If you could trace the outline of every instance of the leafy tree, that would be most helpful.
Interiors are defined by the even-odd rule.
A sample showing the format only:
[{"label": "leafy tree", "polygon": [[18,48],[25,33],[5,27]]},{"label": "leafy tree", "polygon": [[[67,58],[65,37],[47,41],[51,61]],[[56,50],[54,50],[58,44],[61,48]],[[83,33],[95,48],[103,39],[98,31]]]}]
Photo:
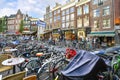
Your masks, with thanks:
[{"label": "leafy tree", "polygon": [[24,25],[23,20],[21,20],[19,32],[21,32],[21,34],[24,29]]},{"label": "leafy tree", "polygon": [[3,16],[0,20],[0,32],[4,32],[6,29],[6,18],[4,17]]}]

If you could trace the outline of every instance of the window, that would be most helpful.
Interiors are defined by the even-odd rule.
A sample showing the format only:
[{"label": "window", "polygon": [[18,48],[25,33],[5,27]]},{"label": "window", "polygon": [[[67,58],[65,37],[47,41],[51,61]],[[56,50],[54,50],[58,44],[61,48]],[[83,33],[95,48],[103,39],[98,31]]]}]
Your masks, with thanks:
[{"label": "window", "polygon": [[110,7],[108,6],[106,7],[104,7],[103,10],[103,16],[110,15]]},{"label": "window", "polygon": [[52,23],[52,18],[50,18],[50,23]]},{"label": "window", "polygon": [[83,10],[84,14],[85,14],[89,13],[89,4],[88,6],[87,4],[83,6]]},{"label": "window", "polygon": [[66,25],[67,29],[70,25],[69,22],[67,22]]},{"label": "window", "polygon": [[110,27],[110,19],[106,19],[104,20],[103,21],[103,27]]},{"label": "window", "polygon": [[77,10],[77,15],[82,15],[82,7],[78,7]]},{"label": "window", "polygon": [[58,10],[57,13],[60,13],[60,10]]},{"label": "window", "polygon": [[62,22],[65,22],[65,16],[62,17]]},{"label": "window", "polygon": [[100,15],[100,11],[101,10],[97,9],[93,11],[93,17],[99,17]]},{"label": "window", "polygon": [[105,0],[98,0],[98,6],[103,5],[103,1]]},{"label": "window", "polygon": [[63,23],[62,26],[62,28],[65,28],[65,23]]},{"label": "window", "polygon": [[71,7],[70,9],[70,13],[73,13],[74,11],[74,7]]},{"label": "window", "polygon": [[52,17],[52,13],[48,14],[51,16],[49,17]]},{"label": "window", "polygon": [[56,17],[54,17],[54,23],[56,21]]},{"label": "window", "polygon": [[67,9],[66,12],[66,14],[69,14],[69,9]]},{"label": "window", "polygon": [[94,21],[94,28],[99,28],[99,21]]},{"label": "window", "polygon": [[72,21],[71,23],[70,21],[70,25],[73,29],[74,25],[74,21]]},{"label": "window", "polygon": [[93,4],[98,4],[98,0],[93,0]]},{"label": "window", "polygon": [[54,15],[56,15],[56,11],[54,11]]},{"label": "window", "polygon": [[65,14],[65,11],[62,11],[62,16],[66,15]]},{"label": "window", "polygon": [[90,25],[89,24],[89,17],[87,16],[85,16],[84,21],[84,27],[88,26],[87,27]]},{"label": "window", "polygon": [[69,15],[66,16],[66,21],[69,21]]},{"label": "window", "polygon": [[57,20],[60,20],[60,15],[58,15],[57,18]]},{"label": "window", "polygon": [[80,17],[77,21],[77,27],[82,27],[82,19]]},{"label": "window", "polygon": [[72,21],[73,19],[74,21],[74,14],[71,14],[70,16]]},{"label": "window", "polygon": [[17,15],[17,18],[20,18],[20,15]]}]

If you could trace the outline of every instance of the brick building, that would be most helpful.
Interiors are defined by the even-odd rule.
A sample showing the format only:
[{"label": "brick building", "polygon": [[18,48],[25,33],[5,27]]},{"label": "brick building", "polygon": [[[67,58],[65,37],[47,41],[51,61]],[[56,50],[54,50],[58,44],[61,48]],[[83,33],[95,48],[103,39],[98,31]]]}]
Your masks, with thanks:
[{"label": "brick building", "polygon": [[[52,22],[50,23],[49,24],[49,28],[47,28],[47,31],[49,31],[60,27],[60,30],[65,38],[66,39],[71,40],[75,38],[79,39],[80,37],[84,37],[84,38],[88,37],[92,37],[92,38],[96,37],[100,39],[102,45],[102,42],[106,42],[108,46],[115,45],[113,44],[117,41],[118,43],[120,39],[119,32],[120,34],[120,8],[119,10],[120,4],[120,0],[69,0],[66,4],[62,5],[59,7],[61,15],[60,20],[61,18],[61,24],[59,24],[60,26],[58,27],[58,24],[55,21],[54,23],[55,17],[53,17],[58,15],[56,14],[55,16],[54,13],[56,9],[49,10],[49,12],[48,16],[52,15],[51,16],[51,18],[46,17],[45,20],[45,22]],[[48,11],[47,13],[44,15],[47,15]]]},{"label": "brick building", "polygon": [[13,33],[18,32],[20,27],[19,28],[21,20],[23,20],[23,15],[20,10],[21,9],[19,9],[16,14],[13,14],[8,17],[7,18],[7,22],[8,32],[9,32]]}]

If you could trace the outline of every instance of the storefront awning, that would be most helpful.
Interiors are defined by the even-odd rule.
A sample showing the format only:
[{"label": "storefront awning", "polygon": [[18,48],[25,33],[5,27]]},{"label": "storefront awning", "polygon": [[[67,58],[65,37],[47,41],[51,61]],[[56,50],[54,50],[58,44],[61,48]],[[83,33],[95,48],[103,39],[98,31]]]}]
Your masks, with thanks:
[{"label": "storefront awning", "polygon": [[36,34],[38,32],[36,31],[23,31],[22,34],[30,34],[28,35],[32,34]]},{"label": "storefront awning", "polygon": [[89,34],[87,35],[90,36],[107,36],[108,37],[115,36],[115,32],[111,31],[107,32],[92,32]]}]

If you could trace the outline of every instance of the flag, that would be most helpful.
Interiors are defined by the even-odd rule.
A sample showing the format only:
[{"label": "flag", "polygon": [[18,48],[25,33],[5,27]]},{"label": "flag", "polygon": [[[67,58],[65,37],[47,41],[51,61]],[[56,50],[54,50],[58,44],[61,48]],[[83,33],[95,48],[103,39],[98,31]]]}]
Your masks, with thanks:
[{"label": "flag", "polygon": [[46,23],[44,21],[38,20],[37,22],[37,26],[39,26],[46,27]]}]

